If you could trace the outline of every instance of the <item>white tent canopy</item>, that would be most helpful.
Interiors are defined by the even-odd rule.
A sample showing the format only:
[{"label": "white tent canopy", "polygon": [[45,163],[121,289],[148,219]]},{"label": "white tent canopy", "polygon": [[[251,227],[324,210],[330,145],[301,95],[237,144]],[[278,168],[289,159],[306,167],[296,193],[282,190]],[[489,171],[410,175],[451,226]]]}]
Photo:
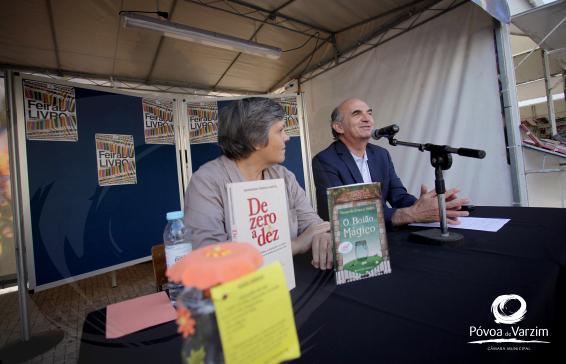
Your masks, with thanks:
[{"label": "white tent canopy", "polygon": [[538,45],[549,53],[553,62],[551,66],[551,74],[554,74],[561,69],[566,69],[566,24],[563,23],[566,21],[566,2],[562,1],[557,1],[547,5],[526,11],[513,17],[512,22],[522,33],[529,36]]},{"label": "white tent canopy", "polygon": [[362,0],[350,1],[294,0],[217,1],[207,0],[157,0],[159,10],[169,12],[169,21],[278,47],[285,51],[280,59],[273,60],[165,37],[154,31],[121,27],[119,12],[128,10],[157,11],[156,1],[108,0],[59,1],[12,1],[4,6],[0,15],[0,64],[7,68],[27,69],[58,74],[176,86],[218,91],[228,90],[243,93],[266,93],[281,87],[287,81],[330,60],[438,2],[437,0]]}]

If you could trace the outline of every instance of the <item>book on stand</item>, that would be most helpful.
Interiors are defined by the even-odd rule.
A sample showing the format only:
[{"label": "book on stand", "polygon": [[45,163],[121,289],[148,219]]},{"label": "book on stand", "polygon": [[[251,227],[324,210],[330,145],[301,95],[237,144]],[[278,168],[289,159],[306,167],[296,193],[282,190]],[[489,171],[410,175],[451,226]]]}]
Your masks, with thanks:
[{"label": "book on stand", "polygon": [[288,216],[288,207],[284,179],[271,179],[267,180],[233,183],[227,184],[230,216],[230,228],[232,241],[249,243],[256,247],[263,256],[264,262],[262,266],[266,266],[275,261],[279,261],[283,268],[289,290],[295,287],[295,281]]},{"label": "book on stand", "polygon": [[384,219],[380,183],[364,183],[328,188],[327,194],[333,243],[334,265],[336,281],[337,285],[390,273],[391,269]]}]

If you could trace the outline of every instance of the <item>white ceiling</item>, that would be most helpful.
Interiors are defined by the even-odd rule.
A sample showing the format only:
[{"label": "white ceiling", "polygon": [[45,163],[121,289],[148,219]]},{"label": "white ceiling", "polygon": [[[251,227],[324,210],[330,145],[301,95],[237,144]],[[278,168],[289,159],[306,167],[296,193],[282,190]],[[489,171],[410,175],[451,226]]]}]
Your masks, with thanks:
[{"label": "white ceiling", "polygon": [[[42,0],[17,1],[4,1],[0,15],[0,66],[108,79],[127,80],[149,84],[172,85],[206,90],[266,93],[283,85],[288,81],[336,57],[438,2],[434,0],[226,0]],[[121,27],[118,13],[122,10],[156,11],[158,3],[160,11],[168,11],[173,22],[271,45],[286,50],[305,44],[302,48],[284,53],[280,59],[273,60],[164,37],[152,31]]]},{"label": "white ceiling", "polygon": [[[512,45],[516,65],[522,64],[516,68],[517,76],[517,82],[520,83],[543,77],[542,60],[541,50],[537,51],[529,55],[529,52],[539,46],[549,53],[551,74],[560,74],[566,67],[566,1],[557,1],[547,5],[541,6],[516,15],[512,17]],[[525,61],[526,56],[529,56]]]},{"label": "white ceiling", "polygon": [[544,80],[544,73],[542,53],[542,49],[550,52],[549,56],[552,94],[560,94],[564,92],[563,74],[566,63],[566,1],[557,1],[552,3],[528,10],[512,18],[511,33],[511,44],[514,60],[517,86],[517,97],[519,101],[530,100],[546,96],[546,86]]}]

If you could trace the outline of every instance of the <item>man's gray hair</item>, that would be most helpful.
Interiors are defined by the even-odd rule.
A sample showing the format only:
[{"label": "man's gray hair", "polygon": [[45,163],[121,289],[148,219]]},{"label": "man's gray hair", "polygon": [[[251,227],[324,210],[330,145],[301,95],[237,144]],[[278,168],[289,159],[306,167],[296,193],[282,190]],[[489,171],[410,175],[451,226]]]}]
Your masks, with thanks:
[{"label": "man's gray hair", "polygon": [[252,97],[235,101],[220,110],[218,126],[218,144],[224,155],[233,160],[240,160],[248,157],[259,147],[264,147],[268,144],[269,130],[272,125],[284,119],[284,111],[280,104],[268,98],[256,97]]},{"label": "man's gray hair", "polygon": [[331,131],[334,138],[334,139],[338,139],[339,134],[332,128],[332,124],[336,122],[341,122],[345,119],[343,115],[340,111],[340,107],[342,103],[341,104],[334,108],[331,114]]}]

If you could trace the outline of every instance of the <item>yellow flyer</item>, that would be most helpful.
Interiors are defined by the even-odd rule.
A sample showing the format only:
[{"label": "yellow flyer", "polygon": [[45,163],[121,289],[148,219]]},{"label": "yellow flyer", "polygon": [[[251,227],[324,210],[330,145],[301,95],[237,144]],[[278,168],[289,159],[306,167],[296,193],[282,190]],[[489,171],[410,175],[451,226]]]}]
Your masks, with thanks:
[{"label": "yellow flyer", "polygon": [[290,297],[282,267],[279,262],[275,262],[237,280],[219,286],[211,290],[212,299],[215,305],[218,325],[226,364],[235,364],[276,363],[300,357],[300,350]]}]

